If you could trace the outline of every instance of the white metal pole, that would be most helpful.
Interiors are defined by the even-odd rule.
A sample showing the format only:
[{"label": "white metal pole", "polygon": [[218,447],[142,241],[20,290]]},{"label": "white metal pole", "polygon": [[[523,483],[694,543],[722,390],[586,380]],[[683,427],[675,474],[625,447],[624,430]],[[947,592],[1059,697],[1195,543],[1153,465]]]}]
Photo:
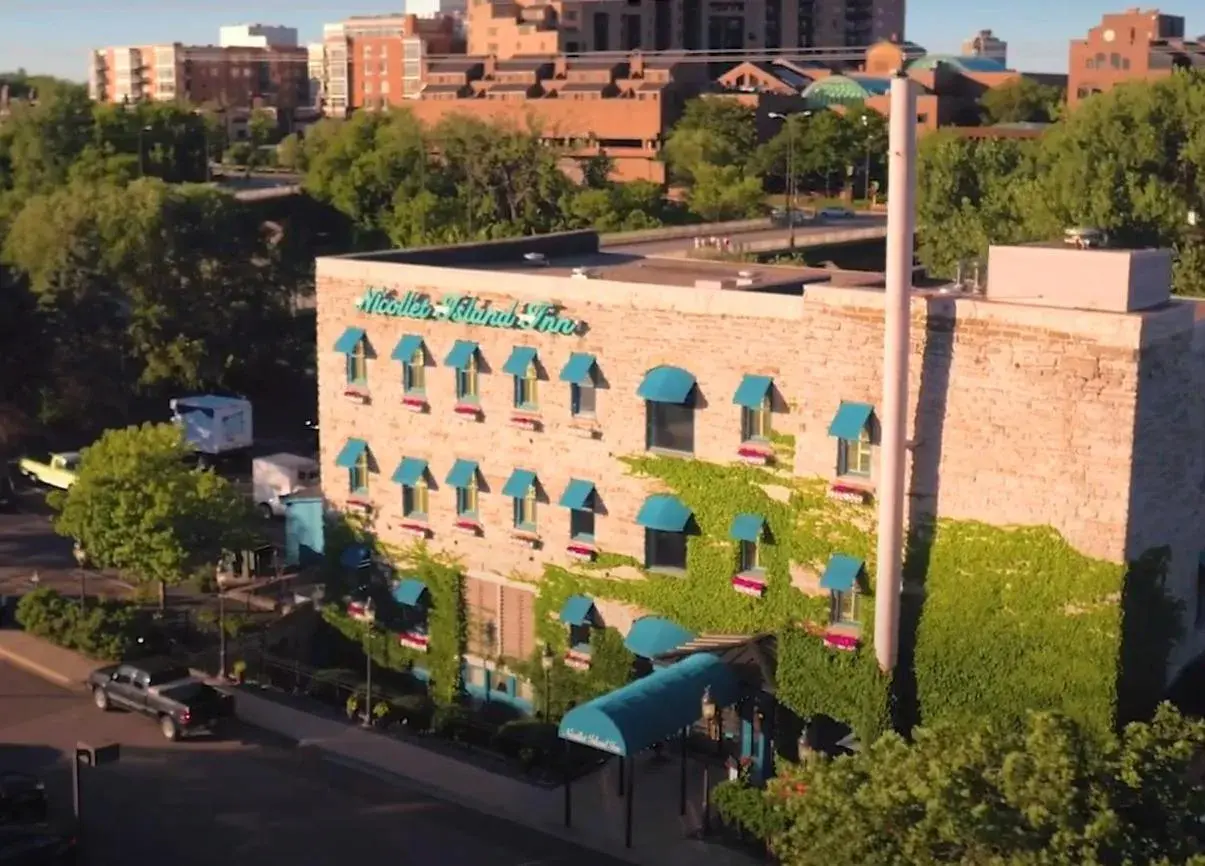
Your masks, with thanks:
[{"label": "white metal pole", "polygon": [[900,600],[904,551],[905,488],[908,387],[910,303],[914,242],[916,135],[916,102],[911,80],[900,70],[892,80],[890,95],[889,157],[883,385],[880,419],[880,462],[877,567],[875,594],[875,651],[881,670],[892,671],[898,660]]}]

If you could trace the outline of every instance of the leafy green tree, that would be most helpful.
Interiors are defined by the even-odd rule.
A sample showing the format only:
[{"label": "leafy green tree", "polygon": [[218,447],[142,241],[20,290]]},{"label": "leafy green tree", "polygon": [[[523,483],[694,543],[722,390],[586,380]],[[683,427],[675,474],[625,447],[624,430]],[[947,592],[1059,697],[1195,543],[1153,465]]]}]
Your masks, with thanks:
[{"label": "leafy green tree", "polygon": [[716,98],[697,98],[686,103],[682,116],[673,127],[664,145],[664,155],[674,181],[685,182],[695,179],[699,169],[703,167],[736,167],[744,169],[757,149],[757,134],[755,112],[753,108],[728,99]]},{"label": "leafy green tree", "polygon": [[277,147],[277,165],[282,168],[292,170],[298,170],[301,166],[302,143],[298,134],[294,133],[285,137]]},{"label": "leafy green tree", "polygon": [[758,816],[781,863],[798,866],[856,863],[865,866],[976,864],[1007,866],[1124,866],[1158,863],[1205,863],[1201,817],[1205,808],[1205,790],[1197,780],[1197,768],[1205,743],[1205,723],[1181,717],[1170,705],[1163,705],[1151,722],[1131,724],[1120,737],[1099,743],[1064,717],[1033,713],[1022,731],[986,723],[970,729],[944,727],[917,730],[912,745],[891,733],[856,755],[830,760],[822,757],[789,769],[767,786],[764,796],[772,814]]},{"label": "leafy green tree", "polygon": [[248,143],[251,148],[246,166],[249,172],[253,169],[268,166],[269,160],[265,148],[276,140],[278,136],[278,122],[276,116],[271,112],[264,109],[254,109],[248,120]]},{"label": "leafy green tree", "polygon": [[117,568],[141,582],[158,585],[162,605],[167,586],[179,583],[200,566],[215,562],[224,550],[237,549],[246,544],[253,515],[248,501],[225,479],[211,471],[188,468],[182,432],[171,424],[149,425],[107,431],[98,441],[83,451],[77,482],[68,491],[50,497],[56,511],[55,530],[61,535],[78,540],[91,559],[103,567]]},{"label": "leafy green tree", "polygon": [[695,168],[695,181],[688,193],[688,201],[692,211],[708,221],[719,221],[732,220],[757,216],[762,207],[763,190],[760,178],[753,176],[745,176],[738,166],[722,166],[700,165]]},{"label": "leafy green tree", "polygon": [[989,124],[1030,122],[1047,123],[1055,120],[1061,115],[1064,93],[1060,88],[1042,84],[1028,77],[1022,76],[1007,85],[987,89],[979,100],[983,122]]}]

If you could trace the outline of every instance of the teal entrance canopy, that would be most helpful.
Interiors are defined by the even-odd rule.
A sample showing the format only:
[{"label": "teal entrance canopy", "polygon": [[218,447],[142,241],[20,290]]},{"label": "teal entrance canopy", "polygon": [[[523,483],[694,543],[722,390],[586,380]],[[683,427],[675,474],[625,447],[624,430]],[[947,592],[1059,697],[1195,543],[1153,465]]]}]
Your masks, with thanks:
[{"label": "teal entrance canopy", "polygon": [[632,756],[656,743],[678,734],[700,718],[702,695],[707,689],[718,708],[736,703],[740,696],[740,682],[730,667],[711,654],[701,653],[655,672],[574,709],[564,716],[558,732],[561,738],[620,756]]},{"label": "teal entrance canopy", "polygon": [[671,651],[693,639],[697,636],[671,620],[646,615],[634,622],[624,641],[625,647],[635,654],[644,658],[652,659]]}]

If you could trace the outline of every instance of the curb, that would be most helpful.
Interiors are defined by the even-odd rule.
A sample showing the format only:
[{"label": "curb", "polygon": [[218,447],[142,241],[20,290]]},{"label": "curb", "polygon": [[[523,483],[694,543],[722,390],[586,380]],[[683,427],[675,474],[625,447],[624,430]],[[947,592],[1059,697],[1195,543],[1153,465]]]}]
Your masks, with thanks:
[{"label": "curb", "polygon": [[425,784],[404,775],[392,772],[362,761],[335,753],[317,742],[298,741],[298,747],[316,750],[321,760],[373,777],[392,785],[519,826],[524,827],[615,859],[640,866],[646,862],[634,851],[613,847],[576,833],[558,824],[526,820],[511,812],[480,800]]},{"label": "curb", "polygon": [[31,674],[58,686],[74,691],[80,692],[84,691],[84,684],[62,674],[50,668],[29,659],[4,647],[0,647],[0,659]]}]

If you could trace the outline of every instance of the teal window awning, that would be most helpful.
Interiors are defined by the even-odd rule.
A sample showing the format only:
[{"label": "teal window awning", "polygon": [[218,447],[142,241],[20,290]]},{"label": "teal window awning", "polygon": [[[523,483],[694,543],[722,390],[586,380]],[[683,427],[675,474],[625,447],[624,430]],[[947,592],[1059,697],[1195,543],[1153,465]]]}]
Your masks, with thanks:
[{"label": "teal window awning", "polygon": [[560,381],[578,385],[587,385],[593,382],[596,360],[594,355],[586,353],[573,353],[559,375]]},{"label": "teal window awning", "polygon": [[444,360],[446,365],[457,370],[466,370],[478,351],[478,343],[471,341],[456,341]]},{"label": "teal window awning", "polygon": [[845,440],[858,440],[866,429],[873,413],[873,407],[868,404],[842,401],[829,427],[828,434],[832,437]]},{"label": "teal window awning", "polygon": [[638,397],[647,401],[682,405],[688,401],[696,385],[695,377],[687,371],[673,366],[658,366],[647,372],[637,392]]},{"label": "teal window awning", "polygon": [[350,354],[356,351],[357,347],[365,337],[365,329],[354,327],[349,327],[342,334],[335,343],[334,348],[335,351],[343,354]]},{"label": "teal window awning", "polygon": [[584,626],[592,623],[595,615],[595,608],[593,599],[587,596],[574,594],[570,596],[565,602],[560,612],[559,618],[561,623],[571,626]]},{"label": "teal window awning", "polygon": [[365,440],[352,438],[348,439],[336,458],[336,466],[346,469],[352,469],[369,448]]},{"label": "teal window awning", "polygon": [[719,708],[735,704],[741,696],[739,679],[729,666],[712,654],[700,653],[664,668],[571,710],[563,717],[559,730],[560,738],[621,756],[635,755],[655,743],[675,736],[698,720],[701,710],[701,696],[707,688]]},{"label": "teal window awning", "polygon": [[730,528],[730,539],[747,542],[757,542],[761,540],[765,522],[762,516],[754,514],[743,513],[736,516],[733,521]]},{"label": "teal window awning", "polygon": [[830,558],[820,582],[820,587],[825,590],[837,592],[849,592],[855,588],[858,579],[864,568],[864,560],[841,554],[835,554]]},{"label": "teal window awning", "polygon": [[669,652],[694,639],[696,635],[671,620],[658,617],[647,616],[639,619],[633,624],[624,641],[625,647],[638,656],[651,659]]},{"label": "teal window awning", "polygon": [[409,487],[414,486],[424,479],[428,466],[427,461],[415,458],[404,458],[397,468],[392,477],[392,482]]},{"label": "teal window awning", "polygon": [[423,346],[424,342],[422,336],[412,335],[404,335],[399,341],[392,353],[391,358],[393,360],[409,363],[415,355]]},{"label": "teal window awning", "polygon": [[595,486],[592,482],[578,479],[571,479],[559,500],[559,505],[572,510],[585,511],[592,510],[593,498],[595,491]]},{"label": "teal window awning", "polygon": [[523,346],[515,346],[503,367],[503,372],[508,375],[521,377],[525,375],[538,356],[538,351],[534,348]]},{"label": "teal window awning", "polygon": [[428,591],[427,585],[421,580],[414,578],[405,578],[397,583],[393,591],[393,598],[399,604],[406,606],[418,606],[423,600]]},{"label": "teal window awning", "polygon": [[515,469],[503,487],[502,495],[512,498],[521,498],[527,495],[536,482],[536,472],[523,469]]},{"label": "teal window awning", "polygon": [[470,486],[475,479],[478,471],[478,464],[474,461],[457,459],[445,480],[448,485],[457,488],[464,488]]},{"label": "teal window awning", "polygon": [[770,392],[774,380],[769,376],[745,375],[740,385],[734,395],[733,401],[735,405],[754,410],[761,408]]},{"label": "teal window awning", "polygon": [[666,494],[655,494],[646,499],[639,512],[636,519],[637,524],[647,529],[666,532],[684,532],[691,518],[691,510],[674,496]]}]

